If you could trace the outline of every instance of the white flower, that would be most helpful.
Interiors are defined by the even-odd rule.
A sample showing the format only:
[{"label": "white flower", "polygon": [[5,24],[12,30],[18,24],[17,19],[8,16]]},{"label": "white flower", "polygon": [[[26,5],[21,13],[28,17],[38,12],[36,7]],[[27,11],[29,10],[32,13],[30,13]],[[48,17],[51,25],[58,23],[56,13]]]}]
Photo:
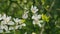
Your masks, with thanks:
[{"label": "white flower", "polygon": [[4,17],[3,15],[3,21],[1,21],[1,24],[8,24],[8,23],[11,19],[11,17]]},{"label": "white flower", "polygon": [[32,34],[37,34],[34,32],[32,32]]},{"label": "white flower", "polygon": [[34,14],[32,17],[32,19],[37,20],[41,19],[41,15]]},{"label": "white flower", "polygon": [[42,27],[42,24],[40,23],[43,23],[43,20],[37,20],[39,21],[33,20],[33,24],[35,25],[36,24],[40,27]]},{"label": "white flower", "polygon": [[18,18],[13,18],[13,19],[16,23],[20,22],[20,19]]},{"label": "white flower", "polygon": [[8,24],[9,25],[13,25],[16,24],[12,21],[9,21]]},{"label": "white flower", "polygon": [[2,18],[4,21],[9,22],[11,18],[11,16],[6,16],[6,14],[3,14]]},{"label": "white flower", "polygon": [[4,27],[3,25],[2,25],[0,25],[0,29],[2,29],[3,31]]},{"label": "white flower", "polygon": [[8,26],[4,25],[5,32],[6,31],[8,31]]},{"label": "white flower", "polygon": [[27,19],[28,18],[28,14],[23,14],[22,18],[25,19]]},{"label": "white flower", "polygon": [[28,17],[28,11],[24,12],[24,14],[22,16],[23,19],[27,19]]},{"label": "white flower", "polygon": [[6,31],[8,31],[8,26],[6,25],[2,25],[0,26],[2,30],[3,29]]},{"label": "white flower", "polygon": [[10,26],[9,29],[10,30],[14,30],[14,27]]},{"label": "white flower", "polygon": [[32,13],[36,13],[38,10],[36,6],[31,6],[31,9]]},{"label": "white flower", "polygon": [[1,25],[4,25],[8,23],[5,21],[1,21]]}]

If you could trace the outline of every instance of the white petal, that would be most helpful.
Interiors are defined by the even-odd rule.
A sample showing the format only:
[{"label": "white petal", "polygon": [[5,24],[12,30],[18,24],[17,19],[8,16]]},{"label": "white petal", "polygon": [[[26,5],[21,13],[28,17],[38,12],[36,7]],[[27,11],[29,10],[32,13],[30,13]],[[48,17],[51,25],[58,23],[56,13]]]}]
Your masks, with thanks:
[{"label": "white petal", "polygon": [[14,23],[15,22],[12,21],[8,22],[8,25],[14,25]]},{"label": "white petal", "polygon": [[19,25],[19,29],[22,29],[22,25]]},{"label": "white petal", "polygon": [[26,26],[27,25],[23,23],[22,26]]},{"label": "white petal", "polygon": [[25,4],[27,1],[28,0],[24,0]]},{"label": "white petal", "polygon": [[26,34],[27,34],[27,32],[23,33]]},{"label": "white petal", "polygon": [[37,20],[41,19],[41,15],[34,14],[32,17],[32,19]]},{"label": "white petal", "polygon": [[19,27],[19,25],[15,26],[15,29],[18,29]]},{"label": "white petal", "polygon": [[11,16],[8,17],[7,15],[6,19],[7,23],[9,20],[10,22]]},{"label": "white petal", "polygon": [[14,30],[14,27],[9,27],[9,30]]},{"label": "white petal", "polygon": [[34,20],[33,22],[34,26],[36,23]]},{"label": "white petal", "polygon": [[39,18],[37,19],[41,19],[41,15],[36,16]]},{"label": "white petal", "polygon": [[6,18],[6,14],[2,14],[4,15],[2,17],[4,21]]},{"label": "white petal", "polygon": [[1,20],[2,20],[1,16],[0,19]]},{"label": "white petal", "polygon": [[4,29],[4,26],[2,25],[0,25],[0,29]]},{"label": "white petal", "polygon": [[36,17],[33,15],[32,18],[33,19]]},{"label": "white petal", "polygon": [[24,7],[25,10],[27,10],[27,7]]},{"label": "white petal", "polygon": [[32,19],[37,20],[38,20],[38,15],[34,14],[32,17]]},{"label": "white petal", "polygon": [[45,21],[41,20],[40,19],[40,23],[43,23]]},{"label": "white petal", "polygon": [[8,31],[8,26],[4,25],[5,32],[6,31]]},{"label": "white petal", "polygon": [[36,13],[38,10],[39,9],[35,9]]},{"label": "white petal", "polygon": [[1,25],[6,24],[8,23],[5,21],[1,21]]},{"label": "white petal", "polygon": [[32,5],[31,8],[31,12],[33,8],[33,7]]},{"label": "white petal", "polygon": [[0,20],[2,20],[2,17],[0,13]]},{"label": "white petal", "polygon": [[32,32],[32,34],[37,34],[34,32]]},{"label": "white petal", "polygon": [[37,25],[40,27],[42,27],[42,25],[40,24]]},{"label": "white petal", "polygon": [[3,33],[3,30],[0,30],[0,33]]},{"label": "white petal", "polygon": [[32,5],[31,8],[32,13],[36,13],[38,10],[36,6],[33,7]]},{"label": "white petal", "polygon": [[8,31],[4,32],[6,33],[10,33],[9,29]]},{"label": "white petal", "polygon": [[20,22],[20,19],[18,18],[15,19],[14,17],[13,19],[16,23]]},{"label": "white petal", "polygon": [[28,14],[23,14],[22,18],[25,19],[27,19],[28,18]]},{"label": "white petal", "polygon": [[3,31],[3,29],[6,31],[8,31],[8,26],[6,25],[1,25],[0,27]]}]

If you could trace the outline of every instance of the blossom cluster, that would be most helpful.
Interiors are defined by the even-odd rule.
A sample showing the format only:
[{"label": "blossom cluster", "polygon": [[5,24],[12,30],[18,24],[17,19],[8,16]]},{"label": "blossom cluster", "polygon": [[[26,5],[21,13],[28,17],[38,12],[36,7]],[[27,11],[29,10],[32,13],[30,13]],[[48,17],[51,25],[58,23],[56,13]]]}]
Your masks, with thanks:
[{"label": "blossom cluster", "polygon": [[13,18],[10,16],[5,15],[7,14],[0,14],[0,33],[4,32],[4,30],[7,34],[8,32],[9,34],[10,30],[20,29],[24,26],[26,26],[26,25],[23,21],[22,19],[17,18]]},{"label": "blossom cluster", "polygon": [[36,24],[40,27],[42,27],[41,23],[43,23],[43,20],[41,20],[42,16],[42,15],[37,13],[38,11],[37,7],[36,6],[32,6],[31,9],[31,10],[33,14],[32,18],[33,20],[33,24],[35,25]]},{"label": "blossom cluster", "polygon": [[[5,15],[7,14],[0,14],[0,33],[4,32],[4,31],[8,33],[10,32],[10,30],[22,29],[22,27],[26,27],[26,24],[24,22],[25,19],[29,18],[28,15],[29,11],[25,11],[22,16],[22,19],[17,18],[13,18],[10,16]],[[31,6],[31,12],[33,13],[31,19],[33,20],[32,23],[34,26],[37,25],[40,27],[42,27],[42,22],[43,24],[44,20],[42,20],[42,14],[38,14],[38,8],[35,6]],[[32,34],[34,34],[33,32]]]}]

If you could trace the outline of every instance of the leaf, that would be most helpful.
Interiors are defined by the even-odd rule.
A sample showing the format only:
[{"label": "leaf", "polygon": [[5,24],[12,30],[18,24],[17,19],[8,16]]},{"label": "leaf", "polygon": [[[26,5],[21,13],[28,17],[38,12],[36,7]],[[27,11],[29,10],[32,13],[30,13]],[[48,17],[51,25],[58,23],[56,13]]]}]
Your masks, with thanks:
[{"label": "leaf", "polygon": [[49,18],[51,17],[46,16],[46,14],[44,15],[43,13],[42,16],[42,20],[47,21],[45,22],[49,22]]},{"label": "leaf", "polygon": [[41,0],[43,6],[45,4],[45,0]]},{"label": "leaf", "polygon": [[25,20],[24,19],[21,20],[24,24]]}]

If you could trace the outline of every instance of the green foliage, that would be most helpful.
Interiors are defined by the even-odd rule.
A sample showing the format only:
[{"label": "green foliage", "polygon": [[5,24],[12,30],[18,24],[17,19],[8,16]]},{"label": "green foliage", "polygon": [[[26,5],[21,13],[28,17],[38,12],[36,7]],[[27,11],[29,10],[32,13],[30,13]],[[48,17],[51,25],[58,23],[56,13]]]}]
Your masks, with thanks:
[{"label": "green foliage", "polygon": [[[45,26],[44,24],[44,29],[43,34],[60,34],[60,0],[0,0],[0,14],[3,14],[4,13],[8,15],[9,16],[11,16],[15,18],[21,18],[22,19],[22,15],[23,15],[25,11],[29,11],[28,15],[30,15],[28,17],[30,18],[24,19],[22,21],[26,23],[27,26],[25,27],[22,28],[24,29],[17,30],[16,29],[15,34],[25,34],[23,33],[27,32],[27,34],[31,34],[33,32],[37,33],[35,34],[40,34],[40,33],[42,29],[43,28],[41,28],[37,25],[33,25],[32,22],[34,20],[31,19],[32,15],[31,8],[32,5],[37,6],[38,10],[37,14],[38,12],[38,14],[42,14],[42,16],[41,20],[44,20]],[[12,30],[11,33],[4,33],[7,34],[14,34],[14,32]],[[27,9],[24,8],[27,7]],[[24,20],[25,20],[26,21],[24,21]]]}]

